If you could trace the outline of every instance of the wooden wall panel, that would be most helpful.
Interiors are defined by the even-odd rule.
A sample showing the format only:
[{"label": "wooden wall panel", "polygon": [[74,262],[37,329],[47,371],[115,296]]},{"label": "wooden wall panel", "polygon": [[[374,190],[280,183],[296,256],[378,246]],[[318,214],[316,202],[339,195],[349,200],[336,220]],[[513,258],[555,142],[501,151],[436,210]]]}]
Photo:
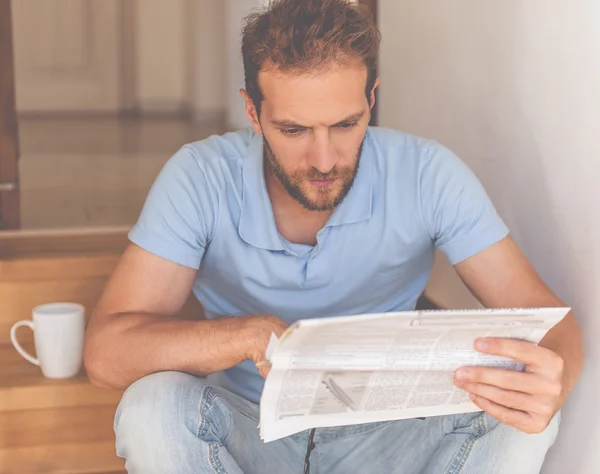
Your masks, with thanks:
[{"label": "wooden wall panel", "polygon": [[17,160],[19,152],[18,141],[18,132],[15,99],[15,86],[12,29],[11,20],[12,16],[10,0],[0,0],[0,229],[15,229],[19,227],[19,200],[18,177],[18,165]]}]

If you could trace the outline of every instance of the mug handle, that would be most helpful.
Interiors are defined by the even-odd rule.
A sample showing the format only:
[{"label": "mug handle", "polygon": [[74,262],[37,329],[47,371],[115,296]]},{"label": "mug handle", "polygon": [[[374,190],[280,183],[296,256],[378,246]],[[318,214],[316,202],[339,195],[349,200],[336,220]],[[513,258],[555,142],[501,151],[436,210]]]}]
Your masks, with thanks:
[{"label": "mug handle", "polygon": [[28,361],[34,365],[39,366],[40,364],[39,360],[26,352],[22,347],[17,340],[16,335],[17,329],[22,326],[26,326],[34,330],[34,325],[33,321],[24,320],[16,323],[12,326],[10,334],[11,341],[13,345],[20,355]]}]

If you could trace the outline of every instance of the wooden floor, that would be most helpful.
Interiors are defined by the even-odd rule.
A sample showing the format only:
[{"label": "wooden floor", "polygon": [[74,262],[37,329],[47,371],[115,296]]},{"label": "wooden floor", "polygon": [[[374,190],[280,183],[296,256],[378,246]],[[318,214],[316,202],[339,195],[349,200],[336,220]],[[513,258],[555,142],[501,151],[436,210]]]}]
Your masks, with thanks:
[{"label": "wooden floor", "polygon": [[116,226],[131,226],[136,222],[149,189],[163,165],[183,144],[225,132],[226,128],[221,121],[198,122],[176,119],[144,119],[117,117],[99,117],[73,118],[42,117],[38,118],[20,118],[19,123],[21,155],[18,162],[20,178],[21,224],[22,229],[55,229]]},{"label": "wooden floor", "polygon": [[[0,474],[79,474],[124,473],[123,461],[116,456],[112,423],[121,392],[97,388],[91,385],[83,372],[76,377],[66,380],[53,380],[44,378],[39,369],[21,358],[10,344],[9,335],[10,327],[18,320],[31,318],[31,309],[39,304],[55,301],[72,301],[84,304],[88,317],[127,243],[126,234],[105,232],[101,234],[41,235],[13,237],[0,235]],[[180,316],[188,318],[200,318],[203,314],[201,306],[192,296]],[[20,341],[34,354],[32,333],[28,328],[21,328],[18,333]]]}]

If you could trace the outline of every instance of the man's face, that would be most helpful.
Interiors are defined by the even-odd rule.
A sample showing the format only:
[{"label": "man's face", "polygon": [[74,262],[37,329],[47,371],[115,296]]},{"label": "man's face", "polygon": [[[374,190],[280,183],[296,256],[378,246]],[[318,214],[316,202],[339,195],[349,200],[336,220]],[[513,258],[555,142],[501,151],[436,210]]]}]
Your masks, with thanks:
[{"label": "man's face", "polygon": [[277,71],[269,70],[259,73],[259,82],[264,99],[261,105],[260,120],[253,120],[255,130],[264,135],[266,171],[273,173],[286,191],[305,208],[312,211],[321,211],[333,209],[341,202],[351,188],[358,168],[362,146],[370,117],[370,105],[365,94],[367,71],[363,65],[336,66],[314,75],[303,75],[283,74]]}]

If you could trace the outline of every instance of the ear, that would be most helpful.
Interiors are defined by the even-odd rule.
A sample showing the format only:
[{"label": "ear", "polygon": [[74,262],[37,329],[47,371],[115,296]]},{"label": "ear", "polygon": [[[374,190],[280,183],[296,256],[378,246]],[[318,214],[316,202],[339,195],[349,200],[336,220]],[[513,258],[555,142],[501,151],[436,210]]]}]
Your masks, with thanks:
[{"label": "ear", "polygon": [[378,86],[380,83],[380,78],[378,77],[375,82],[370,94],[370,109],[372,109],[374,107],[376,99],[375,98],[375,91]]},{"label": "ear", "polygon": [[252,124],[254,131],[258,134],[262,134],[262,130],[259,119],[257,111],[253,101],[245,89],[240,89],[240,94],[245,101],[245,112],[247,116],[250,120]]}]

